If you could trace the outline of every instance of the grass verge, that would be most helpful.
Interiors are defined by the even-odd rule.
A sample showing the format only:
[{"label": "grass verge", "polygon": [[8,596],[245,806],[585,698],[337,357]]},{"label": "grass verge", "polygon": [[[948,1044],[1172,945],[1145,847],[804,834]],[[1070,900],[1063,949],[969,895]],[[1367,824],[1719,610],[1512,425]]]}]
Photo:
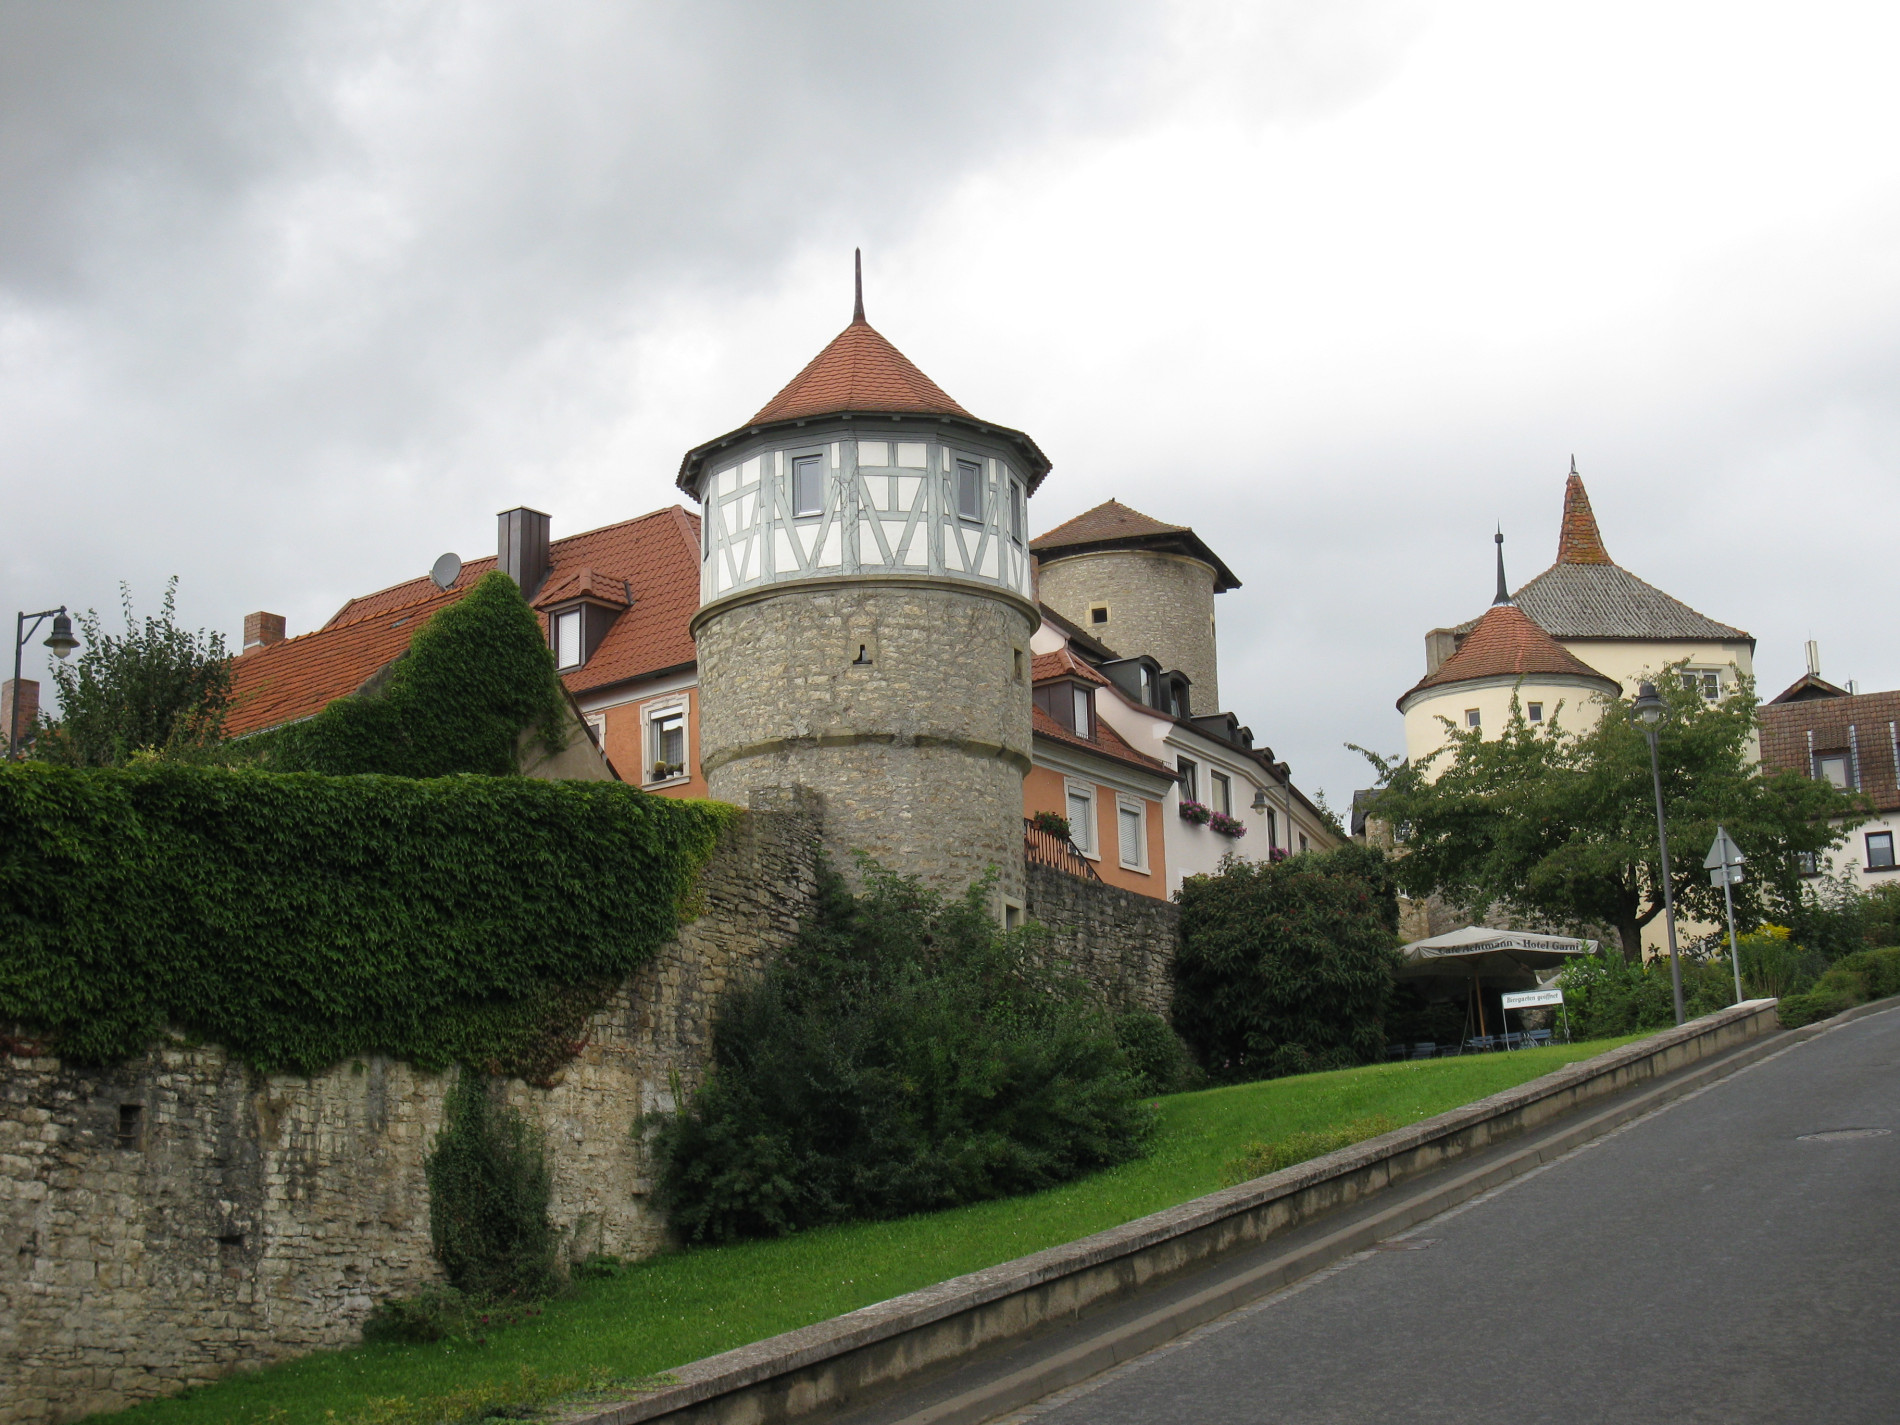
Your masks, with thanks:
[{"label": "grass verge", "polygon": [[511,1381],[634,1379],[1115,1226],[1218,1189],[1225,1166],[1251,1146],[1300,1135],[1336,1133],[1349,1124],[1384,1116],[1400,1126],[1446,1111],[1642,1036],[1572,1046],[1375,1066],[1221,1088],[1157,1099],[1158,1125],[1150,1156],[1038,1194],[891,1221],[833,1227],[780,1239],[689,1251],[647,1259],[611,1279],[587,1282],[533,1319],[490,1337],[487,1344],[370,1345],[313,1355],[94,1420],[123,1425],[354,1425],[477,1418],[454,1402],[500,1399]]}]

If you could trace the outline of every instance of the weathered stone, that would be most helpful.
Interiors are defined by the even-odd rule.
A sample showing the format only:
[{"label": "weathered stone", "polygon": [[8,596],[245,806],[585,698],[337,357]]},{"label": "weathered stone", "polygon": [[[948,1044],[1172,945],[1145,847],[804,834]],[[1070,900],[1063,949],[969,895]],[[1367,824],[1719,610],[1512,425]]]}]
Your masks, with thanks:
[{"label": "weathered stone", "polygon": [[1179,906],[1098,881],[1084,879],[1047,865],[1032,863],[1027,866],[1027,914],[1050,931],[1050,953],[1070,964],[1117,1010],[1143,1009],[1170,1019],[1175,962],[1179,943]]}]

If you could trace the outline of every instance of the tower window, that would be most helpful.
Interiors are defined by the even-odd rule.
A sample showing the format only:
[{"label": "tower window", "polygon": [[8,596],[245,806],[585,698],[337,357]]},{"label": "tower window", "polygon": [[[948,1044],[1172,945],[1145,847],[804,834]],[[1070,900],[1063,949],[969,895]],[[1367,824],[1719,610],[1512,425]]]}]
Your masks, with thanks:
[{"label": "tower window", "polygon": [[1534,723],[1542,722],[1544,710],[1542,702],[1530,702],[1527,707],[1527,720]]},{"label": "tower window", "polygon": [[1025,528],[1025,499],[1022,486],[1012,478],[1010,482],[1011,535],[1019,543],[1023,540]]},{"label": "tower window", "polygon": [[1465,723],[1468,728],[1477,728],[1481,726],[1481,713],[1479,709],[1474,708],[1465,710]]},{"label": "tower window", "polygon": [[583,662],[582,639],[582,609],[575,608],[558,613],[554,620],[554,637],[557,665],[560,669],[569,669],[579,666]]},{"label": "tower window", "polygon": [[823,509],[823,468],[821,455],[798,457],[792,461],[792,491],[793,513],[796,518],[820,515]]},{"label": "tower window", "polygon": [[956,464],[956,494],[958,515],[965,520],[978,521],[982,520],[982,472],[979,462],[959,459]]},{"label": "tower window", "polygon": [[1095,625],[1106,625],[1109,620],[1109,610],[1107,605],[1103,604],[1091,605],[1089,612],[1090,624]]},{"label": "tower window", "polygon": [[1024,675],[1024,654],[1022,649],[1014,649],[1013,654],[1013,669],[1014,681],[1019,683],[1023,681]]}]

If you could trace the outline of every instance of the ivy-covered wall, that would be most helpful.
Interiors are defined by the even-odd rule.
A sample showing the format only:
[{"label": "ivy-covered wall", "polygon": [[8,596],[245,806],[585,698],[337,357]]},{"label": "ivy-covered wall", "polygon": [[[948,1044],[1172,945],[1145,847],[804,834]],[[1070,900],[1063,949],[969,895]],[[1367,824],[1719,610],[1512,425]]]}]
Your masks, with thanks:
[{"label": "ivy-covered wall", "polygon": [[0,1024],[12,1024],[67,1060],[103,1064],[135,1054],[163,1026],[213,1041],[258,1069],[316,1072],[352,1055],[385,1053],[428,1069],[459,1062],[535,1078],[554,1071],[578,1023],[675,933],[698,871],[736,808],[653,797],[616,782],[545,782],[516,777],[323,776],[150,763],[123,769],[66,769],[28,763],[0,766]]}]

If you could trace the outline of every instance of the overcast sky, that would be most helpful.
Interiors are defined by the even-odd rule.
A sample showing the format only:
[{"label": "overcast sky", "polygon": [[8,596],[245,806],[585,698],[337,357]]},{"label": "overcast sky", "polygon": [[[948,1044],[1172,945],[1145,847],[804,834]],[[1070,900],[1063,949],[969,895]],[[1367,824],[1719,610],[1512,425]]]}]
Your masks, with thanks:
[{"label": "overcast sky", "polygon": [[1615,559],[1705,613],[1753,632],[1767,694],[1797,677],[1811,636],[1831,679],[1900,688],[1893,605],[1900,515],[1900,86],[1900,10],[1871,4],[1180,3],[767,3],[109,4],[0,2],[0,587],[6,610],[95,605],[114,620],[121,579],[146,611],[176,573],[184,618],[237,635],[245,611],[270,608],[308,632],[347,597],[423,573],[440,552],[492,553],[496,510],[523,502],[552,512],[557,537],[671,504],[680,453],[746,419],[849,319],[851,247],[864,246],[869,319],[969,410],[1032,433],[1056,466],[1032,507],[1040,530],[1110,497],[1199,530],[1245,582],[1220,600],[1224,695],[1304,786],[1343,803],[1368,772],[1344,742],[1401,748],[1395,699],[1422,674],[1424,630],[1475,615],[1490,601],[1493,524],[1502,522],[1513,584],[1550,564],[1570,454],[1575,452]]}]

